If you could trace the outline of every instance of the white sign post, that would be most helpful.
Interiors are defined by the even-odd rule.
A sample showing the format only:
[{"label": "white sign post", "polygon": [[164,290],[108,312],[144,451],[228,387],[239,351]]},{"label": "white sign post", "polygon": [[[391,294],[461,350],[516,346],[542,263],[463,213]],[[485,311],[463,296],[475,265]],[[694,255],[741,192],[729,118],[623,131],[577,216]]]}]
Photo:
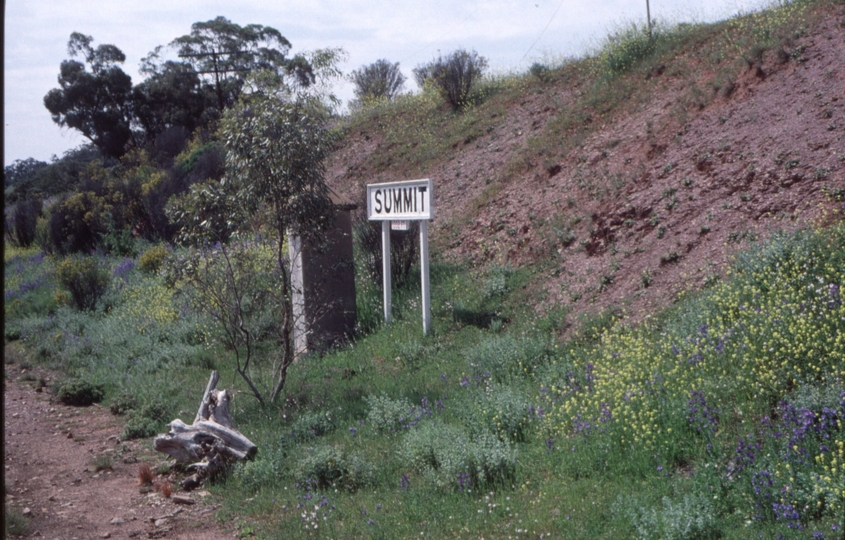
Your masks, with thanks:
[{"label": "white sign post", "polygon": [[428,235],[428,221],[433,219],[433,185],[430,179],[417,180],[367,185],[367,203],[368,219],[374,221],[382,221],[383,274],[384,296],[384,312],[385,322],[389,324],[392,320],[391,313],[390,239],[391,221],[420,221],[420,258],[421,264],[423,332],[428,335],[431,325]]}]

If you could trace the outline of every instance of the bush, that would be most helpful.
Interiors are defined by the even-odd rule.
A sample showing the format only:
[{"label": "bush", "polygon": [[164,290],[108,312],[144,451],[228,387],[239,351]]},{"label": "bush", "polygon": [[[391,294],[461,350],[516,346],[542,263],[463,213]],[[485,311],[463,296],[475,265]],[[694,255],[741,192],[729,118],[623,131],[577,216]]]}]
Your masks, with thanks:
[{"label": "bush", "polygon": [[139,258],[139,266],[144,272],[156,274],[162,266],[164,261],[168,254],[167,248],[161,243],[146,250]]},{"label": "bush", "polygon": [[21,247],[30,247],[36,239],[36,229],[38,219],[41,215],[43,203],[40,199],[26,199],[16,203],[13,221],[14,239],[14,243]]},{"label": "bush", "polygon": [[429,422],[407,433],[399,450],[400,458],[409,466],[420,472],[437,486],[457,488],[462,491],[476,487],[480,488],[512,481],[515,475],[516,453],[509,443],[501,441],[494,435],[484,432],[472,440],[458,427],[447,424]]},{"label": "bush", "polygon": [[124,440],[138,439],[151,437],[157,434],[157,422],[148,418],[141,416],[131,415],[125,427],[121,437]]},{"label": "bush", "polygon": [[307,412],[297,418],[292,427],[291,432],[291,436],[294,440],[299,441],[307,440],[324,435],[336,429],[336,425],[330,417],[328,413],[312,412]]},{"label": "bush", "polygon": [[367,423],[379,431],[384,432],[388,431],[393,432],[401,428],[402,424],[410,415],[412,408],[411,404],[404,398],[394,400],[386,396],[366,396],[365,400],[369,408],[367,416]]},{"label": "bush", "polygon": [[485,378],[489,378],[498,383],[507,383],[535,372],[539,366],[548,362],[548,349],[544,340],[540,338],[530,337],[516,338],[509,334],[499,335],[480,342],[466,352],[466,358],[474,375]]},{"label": "bush", "polygon": [[339,446],[325,446],[306,449],[306,455],[298,461],[295,474],[297,481],[304,482],[309,479],[319,487],[323,488],[331,486],[336,487],[341,487],[352,490],[372,484],[375,477],[375,468],[363,457],[355,453],[347,455]]},{"label": "bush", "polygon": [[[412,221],[408,232],[391,231],[390,235],[391,249],[391,280],[393,287],[400,289],[408,283],[412,267],[417,257],[417,246],[419,235],[419,225],[418,221]],[[380,286],[382,282],[382,264],[381,223],[364,220],[355,221],[354,229],[355,239],[360,249],[359,255],[362,259],[367,274],[374,283]]]},{"label": "bush", "polygon": [[551,71],[546,65],[536,62],[530,66],[529,70],[530,74],[538,79],[542,82],[546,82],[550,80],[551,76]]},{"label": "bush", "polygon": [[93,251],[102,237],[107,231],[107,222],[105,214],[107,209],[105,200],[92,192],[82,192],[74,195],[55,206],[52,210],[49,221],[50,240],[51,248],[60,254],[75,253],[87,253]]},{"label": "bush", "polygon": [[122,416],[138,408],[138,401],[135,396],[127,392],[122,392],[113,398],[109,408],[112,414]]},{"label": "bush", "polygon": [[478,55],[476,51],[468,52],[463,49],[459,49],[446,56],[440,56],[428,64],[418,66],[414,71],[417,82],[422,86],[429,83],[433,85],[441,96],[455,109],[463,108],[467,104],[472,88],[481,77],[488,64],[485,58]]},{"label": "bush", "polygon": [[63,382],[58,386],[56,395],[58,400],[65,404],[75,406],[87,406],[101,401],[105,395],[103,387],[78,378],[74,378]]},{"label": "bush", "polygon": [[24,537],[28,534],[30,526],[30,522],[28,518],[22,514],[20,510],[7,504],[4,510],[4,520],[5,538],[19,537]]},{"label": "bush", "polygon": [[630,522],[634,529],[636,538],[647,539],[659,538],[663,540],[684,540],[688,539],[718,537],[718,533],[715,526],[716,518],[716,512],[710,499],[702,494],[691,495],[687,494],[679,501],[674,501],[667,497],[663,497],[661,507],[643,508],[636,503],[620,499],[616,506],[616,511],[622,513]]},{"label": "bush", "polygon": [[60,284],[70,292],[74,305],[77,309],[82,311],[94,309],[98,300],[105,292],[109,284],[110,276],[108,270],[95,258],[75,255],[66,258],[56,265],[56,276]]},{"label": "bush", "polygon": [[618,74],[626,72],[639,64],[654,53],[661,34],[656,30],[651,31],[646,27],[633,26],[617,33],[609,38],[600,56],[604,68],[611,74]]},{"label": "bush", "polygon": [[485,391],[482,397],[476,401],[475,409],[465,409],[469,422],[465,422],[479,432],[488,431],[495,434],[503,441],[520,442],[526,441],[530,423],[534,418],[534,409],[526,394],[510,385],[496,385]]},{"label": "bush", "polygon": [[351,71],[350,79],[355,86],[354,91],[356,97],[362,104],[371,101],[384,100],[391,101],[398,95],[402,88],[406,79],[399,69],[399,63],[392,64],[383,58],[367,66],[363,66],[358,70]]},{"label": "bush", "polygon": [[138,401],[123,393],[123,397],[112,404],[111,411],[115,411],[115,405],[127,407],[125,411],[127,422],[122,437],[125,440],[151,437],[155,435],[161,422],[166,419],[169,411],[168,405],[160,399],[154,398],[139,406]]}]

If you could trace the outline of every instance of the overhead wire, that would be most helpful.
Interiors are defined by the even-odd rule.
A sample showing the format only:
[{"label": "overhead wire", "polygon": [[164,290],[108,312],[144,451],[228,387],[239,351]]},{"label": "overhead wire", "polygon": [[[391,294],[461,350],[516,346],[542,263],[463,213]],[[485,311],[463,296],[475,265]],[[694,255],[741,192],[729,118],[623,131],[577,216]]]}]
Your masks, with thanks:
[{"label": "overhead wire", "polygon": [[557,8],[536,40],[532,44],[528,49],[519,62],[520,64],[526,58],[529,53],[533,48],[539,41],[554,19],[562,6],[565,0],[561,0]]}]

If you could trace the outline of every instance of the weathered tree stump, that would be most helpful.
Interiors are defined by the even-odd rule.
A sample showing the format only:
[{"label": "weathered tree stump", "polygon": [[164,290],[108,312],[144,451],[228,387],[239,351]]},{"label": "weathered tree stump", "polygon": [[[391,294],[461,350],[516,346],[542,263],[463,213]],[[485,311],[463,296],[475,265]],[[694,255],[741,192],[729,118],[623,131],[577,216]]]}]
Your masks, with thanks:
[{"label": "weathered tree stump", "polygon": [[152,447],[156,450],[170,455],[179,462],[191,464],[186,468],[195,473],[182,481],[182,487],[187,490],[197,487],[201,482],[218,474],[230,463],[250,459],[257,453],[257,447],[237,430],[231,417],[229,406],[232,396],[225,390],[215,390],[220,374],[213,370],[198,411],[192,425],[187,425],[179,419],[173,420],[168,426],[170,430],[168,434],[157,436]]}]

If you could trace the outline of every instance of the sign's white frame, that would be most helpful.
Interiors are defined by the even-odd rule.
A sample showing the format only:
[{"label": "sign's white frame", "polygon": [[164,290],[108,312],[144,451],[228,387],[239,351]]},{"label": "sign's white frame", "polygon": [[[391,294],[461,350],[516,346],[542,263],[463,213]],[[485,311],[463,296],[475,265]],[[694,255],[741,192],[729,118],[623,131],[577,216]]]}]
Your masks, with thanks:
[{"label": "sign's white frame", "polygon": [[[428,232],[428,221],[434,218],[434,209],[433,182],[429,179],[367,185],[367,211],[369,220],[382,222],[384,313],[385,323],[389,324],[392,320],[391,311],[391,290],[390,239],[391,221],[420,221],[420,246],[422,313],[423,333],[429,334],[431,327]],[[388,194],[390,203],[386,204]],[[398,206],[401,211],[394,211]]]}]

